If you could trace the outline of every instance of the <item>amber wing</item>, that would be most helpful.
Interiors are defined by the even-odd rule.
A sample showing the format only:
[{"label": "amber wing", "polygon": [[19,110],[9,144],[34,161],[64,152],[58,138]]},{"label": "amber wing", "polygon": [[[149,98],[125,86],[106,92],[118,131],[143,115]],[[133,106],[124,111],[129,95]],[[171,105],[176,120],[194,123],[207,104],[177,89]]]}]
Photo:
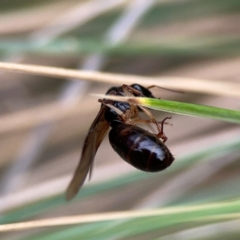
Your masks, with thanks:
[{"label": "amber wing", "polygon": [[67,189],[66,194],[66,200],[70,200],[76,196],[79,190],[83,184],[89,172],[91,175],[91,171],[94,160],[94,158],[98,149],[109,128],[109,124],[105,119],[104,115],[107,108],[106,106],[102,106],[97,116],[91,126],[87,136],[85,140],[80,161],[72,179]]}]

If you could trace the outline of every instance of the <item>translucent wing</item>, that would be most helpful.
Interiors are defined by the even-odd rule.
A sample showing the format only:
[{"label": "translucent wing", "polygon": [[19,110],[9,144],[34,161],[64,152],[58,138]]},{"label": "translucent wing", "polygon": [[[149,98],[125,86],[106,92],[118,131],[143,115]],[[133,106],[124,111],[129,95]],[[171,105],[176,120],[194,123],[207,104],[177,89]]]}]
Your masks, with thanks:
[{"label": "translucent wing", "polygon": [[70,200],[75,197],[79,190],[83,184],[89,172],[91,174],[92,165],[93,165],[94,158],[99,147],[109,128],[109,124],[105,119],[104,115],[107,108],[106,106],[102,106],[97,116],[91,126],[87,136],[85,140],[80,161],[72,179],[67,189],[66,196],[66,200]]}]

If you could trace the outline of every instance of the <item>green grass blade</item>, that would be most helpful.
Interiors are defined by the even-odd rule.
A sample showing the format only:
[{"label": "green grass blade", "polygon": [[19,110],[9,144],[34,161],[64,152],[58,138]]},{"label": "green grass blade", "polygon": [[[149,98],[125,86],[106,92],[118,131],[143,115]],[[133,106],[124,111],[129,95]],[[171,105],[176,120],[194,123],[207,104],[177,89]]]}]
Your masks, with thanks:
[{"label": "green grass blade", "polygon": [[[47,212],[63,205],[67,204],[64,199],[63,194],[61,194],[56,196],[19,207],[3,214],[0,219],[0,224],[3,224],[25,220],[29,218],[33,217],[38,214]],[[202,149],[198,152],[190,153],[183,157],[178,159],[175,164],[175,167],[168,169],[168,171],[160,173],[162,180],[167,176],[173,175],[190,165],[191,163],[195,163],[204,159],[218,155],[229,154],[234,151],[238,151],[240,144],[239,139],[235,139],[231,142],[229,142],[222,144],[214,145],[206,149]],[[127,174],[123,176],[114,178],[110,182],[108,181],[91,186],[85,185],[82,190],[80,194],[76,197],[75,201],[79,201],[82,199],[89,197],[93,197],[102,192],[110,191],[119,187],[123,187],[131,183],[142,181],[153,178],[158,179],[159,174],[151,175],[140,172],[135,173]],[[206,202],[209,198],[205,197]]]},{"label": "green grass blade", "polygon": [[103,98],[112,99],[119,101],[127,102],[139,105],[153,109],[166,112],[192,116],[197,117],[209,118],[211,119],[229,122],[236,123],[240,124],[240,111],[233,110],[215,107],[202,105],[172,101],[159,99],[147,98],[124,97],[112,96],[107,95]]},{"label": "green grass blade", "polygon": [[105,41],[88,38],[82,39],[65,38],[55,39],[46,45],[38,46],[35,42],[24,40],[12,39],[0,40],[0,52],[5,53],[35,53],[59,55],[66,54],[92,54],[90,53],[108,54],[120,56],[157,56],[161,55],[168,56],[203,56],[235,56],[240,54],[240,38],[237,36],[217,36],[219,37],[211,36],[213,37],[189,38],[184,39],[179,38],[166,40],[156,43],[149,41],[144,41],[140,43],[133,41],[128,41],[127,43],[123,43],[113,47],[108,45]]},{"label": "green grass blade", "polygon": [[[151,210],[149,211],[154,215],[148,216],[140,216],[132,218],[130,213],[135,213],[130,211],[129,214],[129,218],[124,218],[129,220],[122,222],[116,219],[112,219],[110,224],[109,220],[103,221],[105,223],[101,224],[102,231],[98,231],[97,235],[98,239],[106,239],[110,237],[114,237],[117,233],[121,233],[122,237],[128,237],[156,230],[163,230],[184,223],[190,225],[198,225],[207,224],[210,222],[216,222],[229,220],[236,219],[240,218],[239,209],[239,199],[229,201],[225,202],[221,202],[210,204],[191,205],[183,207],[178,207],[166,208]],[[98,221],[84,225],[79,225],[79,227],[73,229],[75,233],[73,235],[73,231],[69,231],[68,226],[64,229],[60,230],[65,237],[73,237],[74,240],[74,235],[83,239],[96,239],[96,231],[89,231],[89,227],[95,229],[99,227],[95,224],[100,222]],[[39,238],[31,238],[34,239],[45,239],[44,235]],[[115,222],[117,224],[110,225]],[[83,230],[86,228],[87,232]]]}]

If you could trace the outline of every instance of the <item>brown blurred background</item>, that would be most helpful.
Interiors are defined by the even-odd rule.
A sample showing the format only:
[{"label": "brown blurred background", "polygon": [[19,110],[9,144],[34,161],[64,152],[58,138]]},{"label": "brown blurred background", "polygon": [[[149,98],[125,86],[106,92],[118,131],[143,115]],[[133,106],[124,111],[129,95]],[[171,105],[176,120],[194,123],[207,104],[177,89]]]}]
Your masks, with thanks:
[{"label": "brown blurred background", "polygon": [[[169,172],[159,173],[142,173],[123,161],[111,148],[106,137],[96,156],[93,176],[91,182],[86,182],[83,191],[75,201],[66,204],[63,194],[78,162],[83,142],[89,128],[99,109],[99,103],[90,93],[105,93],[111,85],[81,81],[65,80],[0,71],[0,186],[2,213],[2,223],[68,215],[148,208],[170,205],[211,202],[239,197],[239,151],[240,131],[238,125],[206,119],[171,114],[173,127],[166,126],[165,131],[170,140],[166,142],[176,159]],[[230,0],[143,1],[126,1],[122,0],[92,1],[62,0],[56,1],[2,0],[0,4],[0,61],[32,64],[147,76],[169,76],[216,80],[221,82],[240,83],[240,1]],[[154,95],[166,99],[214,106],[238,110],[240,107],[239,98],[187,92],[180,94],[154,88]],[[27,231],[20,234],[5,234],[3,239],[24,239],[33,232]],[[158,120],[170,114],[154,112]],[[19,210],[30,207],[25,213]],[[141,239],[152,239],[145,236]]]}]

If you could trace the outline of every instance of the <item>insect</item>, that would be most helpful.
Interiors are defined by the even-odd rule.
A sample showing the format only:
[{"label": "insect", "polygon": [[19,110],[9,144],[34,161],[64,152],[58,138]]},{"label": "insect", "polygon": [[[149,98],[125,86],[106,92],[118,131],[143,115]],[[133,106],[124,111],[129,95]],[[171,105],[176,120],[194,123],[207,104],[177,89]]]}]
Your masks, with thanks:
[{"label": "insect", "polygon": [[[163,170],[171,165],[174,160],[174,157],[164,143],[167,139],[163,131],[163,126],[166,119],[170,119],[169,117],[165,118],[160,124],[155,119],[150,110],[143,107],[127,103],[103,99],[99,99],[101,107],[99,112],[92,124],[84,142],[81,158],[73,177],[67,189],[66,198],[68,200],[73,199],[83,184],[88,174],[91,176],[94,159],[96,153],[109,128],[111,127],[109,134],[109,141],[112,147],[118,154],[121,158],[138,169],[149,172],[155,172]],[[126,95],[135,96],[143,96],[151,98],[155,98],[149,90],[152,86],[146,88],[138,84],[134,84],[130,86],[124,84],[120,87],[112,87],[107,91],[106,95],[117,95],[122,96]],[[155,124],[159,134],[153,134],[135,125],[136,122],[150,122]],[[139,111],[142,111],[149,116],[150,120],[144,120],[139,117]]]}]

